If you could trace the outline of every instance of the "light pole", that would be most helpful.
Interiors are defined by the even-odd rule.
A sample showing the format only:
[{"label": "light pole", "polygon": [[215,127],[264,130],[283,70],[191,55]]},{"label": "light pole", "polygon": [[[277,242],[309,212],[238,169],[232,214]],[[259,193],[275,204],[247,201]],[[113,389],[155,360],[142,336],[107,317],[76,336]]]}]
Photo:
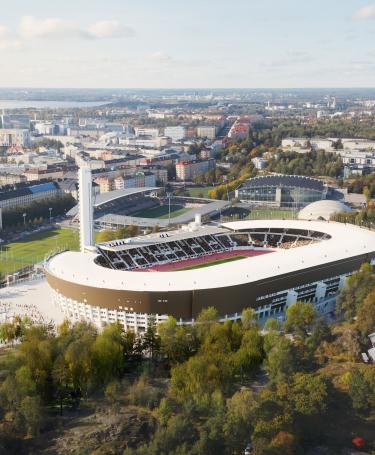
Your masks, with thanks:
[{"label": "light pole", "polygon": [[25,213],[23,213],[22,217],[23,215],[24,228],[26,225],[26,218],[27,214]]},{"label": "light pole", "polygon": [[52,207],[50,207],[49,210],[49,221],[51,225],[51,217],[52,219],[51,215],[52,211]]},{"label": "light pole", "polygon": [[168,201],[168,225],[170,225],[171,213],[170,214],[171,208],[171,193],[167,193]]}]

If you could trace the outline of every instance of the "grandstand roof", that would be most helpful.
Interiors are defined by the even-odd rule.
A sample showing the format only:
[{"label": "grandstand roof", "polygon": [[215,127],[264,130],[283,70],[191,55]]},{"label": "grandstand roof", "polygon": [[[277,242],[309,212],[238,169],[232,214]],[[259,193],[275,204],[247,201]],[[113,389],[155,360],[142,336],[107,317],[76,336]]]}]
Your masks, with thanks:
[{"label": "grandstand roof", "polygon": [[318,191],[323,191],[325,188],[325,184],[323,181],[309,177],[297,175],[283,175],[271,175],[259,176],[246,180],[239,188],[270,186],[283,187],[298,187],[308,189],[312,189]]},{"label": "grandstand roof", "polygon": [[297,274],[308,267],[321,267],[325,264],[337,261],[341,261],[364,254],[375,254],[375,232],[352,225],[332,222],[291,220],[252,220],[227,223],[222,226],[230,231],[245,229],[274,228],[282,228],[310,230],[326,233],[331,238],[322,242],[318,242],[290,249],[278,249],[274,254],[267,254],[194,270],[156,272],[116,270],[103,267],[93,262],[98,255],[94,253],[70,252],[64,252],[50,259],[46,266],[49,273],[63,280],[83,285],[106,289],[125,289],[131,291],[141,291],[145,290],[159,292],[180,291],[226,287],[267,279],[274,279],[281,274]]},{"label": "grandstand roof", "polygon": [[[167,227],[171,224],[175,225],[188,223],[190,221],[194,219],[195,215],[199,214],[203,216],[211,214],[215,212],[219,212],[230,205],[230,202],[226,201],[211,200],[207,200],[207,203],[194,208],[176,217],[171,218],[170,223],[168,219],[162,218],[147,218],[116,214],[107,214],[96,218],[96,221],[106,224],[121,225],[119,226],[132,225],[146,227],[156,226],[163,227]],[[188,199],[192,198],[185,198]]]},{"label": "grandstand roof", "polygon": [[[109,202],[128,196],[136,194],[145,193],[150,191],[154,191],[160,188],[157,187],[140,187],[142,188],[137,188],[121,189],[99,194],[93,197],[93,203],[94,207],[99,207]],[[78,212],[78,204],[70,210],[67,215],[71,216],[75,216]]]},{"label": "grandstand roof", "polygon": [[102,243],[97,245],[101,248],[114,251],[121,251],[144,246],[170,242],[185,239],[197,237],[197,236],[210,235],[227,232],[227,230],[225,229],[213,226],[204,226],[196,227],[192,222],[192,227],[185,230],[177,230],[152,234],[121,240],[116,240]]}]

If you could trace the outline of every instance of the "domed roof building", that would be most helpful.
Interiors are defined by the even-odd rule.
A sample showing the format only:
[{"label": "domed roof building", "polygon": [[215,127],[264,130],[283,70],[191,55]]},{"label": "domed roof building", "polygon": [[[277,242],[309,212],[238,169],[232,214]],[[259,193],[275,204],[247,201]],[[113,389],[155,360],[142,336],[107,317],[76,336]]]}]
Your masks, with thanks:
[{"label": "domed roof building", "polygon": [[312,203],[308,205],[301,210],[298,215],[298,219],[303,220],[330,220],[331,216],[336,213],[341,212],[351,213],[353,211],[350,207],[343,203],[339,201],[331,200],[321,200]]}]

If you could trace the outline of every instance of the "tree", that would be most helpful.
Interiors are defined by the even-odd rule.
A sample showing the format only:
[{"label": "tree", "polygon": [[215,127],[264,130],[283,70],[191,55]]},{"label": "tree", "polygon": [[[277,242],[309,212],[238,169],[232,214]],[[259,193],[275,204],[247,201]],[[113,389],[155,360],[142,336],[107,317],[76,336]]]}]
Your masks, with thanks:
[{"label": "tree", "polygon": [[196,327],[198,335],[200,339],[203,339],[204,337],[210,329],[213,323],[216,323],[218,319],[218,314],[217,310],[213,307],[212,306],[204,309],[201,312],[198,316],[196,322]]},{"label": "tree", "polygon": [[96,377],[99,384],[105,384],[112,380],[121,378],[124,368],[124,348],[123,329],[119,323],[115,323],[106,326],[101,333],[97,335],[92,347],[93,359],[93,367],[96,373]]},{"label": "tree", "polygon": [[106,229],[97,233],[96,242],[98,243],[102,243],[111,241],[115,239],[116,237],[115,231],[114,231],[110,229]]},{"label": "tree", "polygon": [[375,331],[375,288],[363,301],[363,302],[358,305],[356,325],[362,336],[364,338]]},{"label": "tree", "polygon": [[375,390],[371,390],[371,388],[367,382],[362,372],[358,369],[354,369],[350,372],[349,379],[349,394],[352,400],[353,408],[358,411],[366,412],[369,409],[371,401],[371,397],[375,391]]},{"label": "tree", "polygon": [[127,228],[127,230],[129,237],[134,237],[138,235],[139,231],[139,230],[138,226],[133,225],[129,225]]},{"label": "tree", "polygon": [[143,351],[147,353],[152,360],[160,351],[160,338],[158,334],[157,335],[157,330],[156,325],[154,320],[150,320],[146,330],[142,339],[142,345]]},{"label": "tree", "polygon": [[360,269],[347,279],[345,285],[338,298],[336,309],[338,315],[342,315],[347,319],[353,318],[355,315],[358,307],[375,286],[375,277],[372,272],[372,268],[370,264],[366,263],[360,267]]},{"label": "tree", "polygon": [[313,374],[307,374],[299,373],[294,376],[292,388],[293,392],[291,398],[294,402],[295,410],[301,414],[307,415],[322,414],[326,412],[328,400],[328,390],[326,380],[321,375]]},{"label": "tree", "polygon": [[241,321],[244,328],[246,330],[250,329],[256,322],[256,318],[255,311],[251,308],[247,308],[243,310],[241,314]]},{"label": "tree", "polygon": [[20,405],[20,412],[24,419],[27,432],[27,435],[32,436],[36,436],[39,434],[41,419],[41,412],[40,401],[38,397],[26,396],[22,401]]},{"label": "tree", "polygon": [[171,364],[180,363],[185,361],[198,349],[194,327],[178,326],[176,319],[169,315],[168,320],[158,325],[158,330],[161,346],[161,351],[168,359]]},{"label": "tree", "polygon": [[269,352],[266,361],[266,368],[269,374],[270,380],[273,382],[283,381],[287,381],[290,376],[295,372],[296,368],[296,360],[294,351],[292,343],[287,339],[281,336]]},{"label": "tree", "polygon": [[227,448],[229,449],[229,453],[240,453],[246,445],[250,438],[252,422],[252,416],[255,405],[255,400],[252,391],[246,389],[242,389],[234,394],[231,398],[227,400],[227,410],[223,429]]},{"label": "tree", "polygon": [[301,338],[305,338],[307,335],[309,330],[313,324],[316,318],[316,313],[315,309],[313,305],[309,303],[297,302],[291,305],[287,310],[286,314],[286,318],[285,329],[288,331]]}]

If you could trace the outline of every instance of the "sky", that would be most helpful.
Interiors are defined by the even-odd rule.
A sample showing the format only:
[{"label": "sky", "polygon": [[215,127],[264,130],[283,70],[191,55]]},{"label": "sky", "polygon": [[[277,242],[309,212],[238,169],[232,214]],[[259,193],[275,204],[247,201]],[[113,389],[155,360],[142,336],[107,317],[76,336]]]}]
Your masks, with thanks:
[{"label": "sky", "polygon": [[2,7],[0,17],[0,87],[93,88],[229,88],[348,87],[375,87],[375,0],[235,0],[19,0],[7,1],[7,8]]}]

